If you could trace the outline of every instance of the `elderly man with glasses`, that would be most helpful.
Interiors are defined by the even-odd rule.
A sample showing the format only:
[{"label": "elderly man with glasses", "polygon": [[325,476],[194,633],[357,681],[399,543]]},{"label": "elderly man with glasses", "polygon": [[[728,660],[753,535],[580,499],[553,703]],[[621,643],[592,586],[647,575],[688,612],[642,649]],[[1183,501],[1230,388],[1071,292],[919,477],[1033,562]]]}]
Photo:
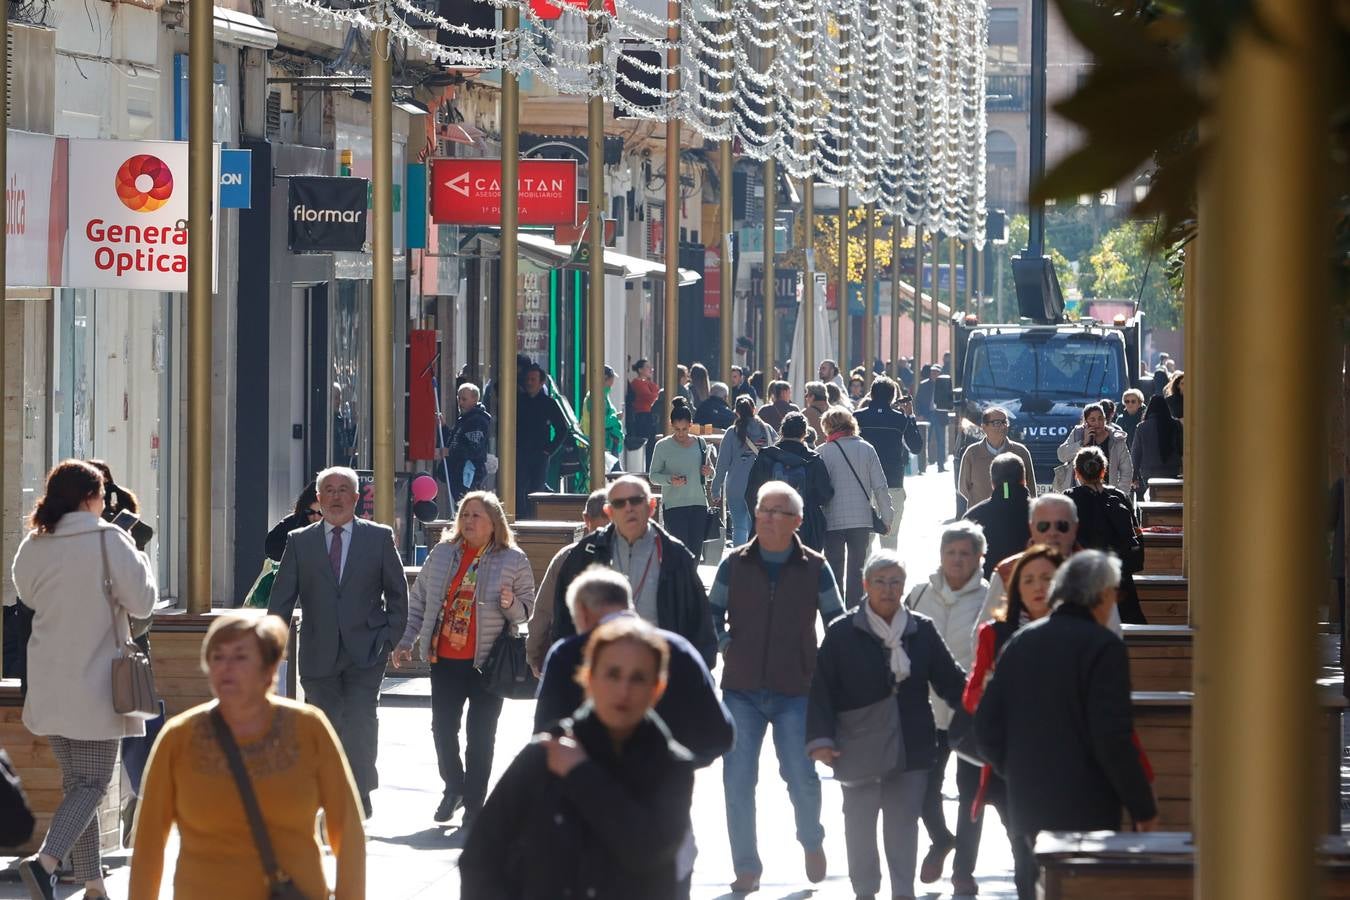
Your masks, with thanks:
[{"label": "elderly man with glasses", "polygon": [[998,406],[990,406],[983,411],[981,424],[984,439],[966,449],[961,459],[957,482],[957,490],[970,507],[989,499],[993,491],[990,469],[994,458],[1002,453],[1012,453],[1021,458],[1028,474],[1027,483],[1029,494],[1035,498],[1034,464],[1029,449],[1023,444],[1009,438],[1011,419],[1007,410]]},{"label": "elderly man with glasses", "polygon": [[554,602],[554,616],[551,634],[552,642],[576,634],[576,627],[566,603],[567,588],[592,564],[606,565],[623,574],[631,585],[635,612],[643,619],[660,628],[681,635],[697,649],[711,670],[716,660],[716,642],[707,597],[693,555],[685,545],[651,519],[656,505],[647,480],[628,474],[617,479],[609,486],[605,510],[610,523],[581,539],[567,555],[558,574],[556,594],[551,598],[541,598],[539,602]]},{"label": "elderly man with glasses", "polygon": [[826,625],[843,612],[835,579],[823,555],[805,546],[796,534],[803,521],[803,499],[784,481],[768,481],[759,488],[755,510],[755,535],[748,543],[731,551],[720,563],[711,593],[713,624],[724,659],[723,701],[735,721],[737,740],[723,762],[724,791],[734,876],[732,892],[757,891],[763,869],[757,846],[755,793],[762,742],[770,725],[780,768],[795,814],[796,836],[804,851],[806,876],[814,884],[826,876],[819,777],[805,751],[807,702],[816,660],[816,613]]}]

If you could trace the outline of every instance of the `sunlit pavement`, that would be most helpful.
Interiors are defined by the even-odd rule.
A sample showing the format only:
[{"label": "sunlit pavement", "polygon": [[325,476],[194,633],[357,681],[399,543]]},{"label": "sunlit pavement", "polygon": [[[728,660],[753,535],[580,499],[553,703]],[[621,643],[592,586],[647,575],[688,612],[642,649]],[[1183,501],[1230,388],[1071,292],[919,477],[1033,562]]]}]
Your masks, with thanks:
[{"label": "sunlit pavement", "polygon": [[[430,712],[425,700],[414,695],[403,699],[388,695],[380,711],[380,788],[373,796],[375,815],[368,825],[368,898],[454,898],[460,895],[456,864],[463,838],[455,826],[439,827],[430,820],[441,791],[431,740]],[[795,840],[792,812],[770,740],[765,740],[758,795],[759,849],[765,864],[761,890],[751,896],[759,900],[814,897],[829,900],[853,897],[845,861],[840,787],[828,778],[823,778],[823,817],[830,868],[827,881],[813,887],[805,879],[801,849]],[[699,772],[692,811],[699,850],[693,880],[694,899],[734,898],[727,887],[734,876],[727,842],[720,762]],[[927,476],[907,478],[908,497],[899,546],[914,582],[936,566],[940,524],[954,515],[952,475],[931,470]],[[982,898],[1015,898],[1010,850],[996,811],[988,811],[976,875]],[[530,736],[532,703],[508,701],[499,724],[494,780]],[[110,857],[109,893],[114,899],[128,897],[129,852]],[[921,898],[953,898],[947,879],[928,885],[915,884]],[[954,765],[946,780],[948,825],[954,829],[956,816]],[[28,897],[16,877],[0,883],[0,898]],[[170,867],[160,897],[172,897]],[[58,896],[80,896],[79,888],[64,887]],[[920,828],[920,858],[928,845]]]}]

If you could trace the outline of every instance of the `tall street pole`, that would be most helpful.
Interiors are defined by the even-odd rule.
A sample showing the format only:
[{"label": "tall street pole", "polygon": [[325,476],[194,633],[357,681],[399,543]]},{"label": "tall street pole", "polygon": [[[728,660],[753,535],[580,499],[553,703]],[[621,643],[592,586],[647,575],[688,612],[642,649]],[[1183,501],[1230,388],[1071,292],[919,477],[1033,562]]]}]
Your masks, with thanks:
[{"label": "tall street pole", "polygon": [[[1196,355],[1185,362],[1204,387],[1198,421],[1186,421],[1187,442],[1198,437],[1194,465],[1185,472],[1199,519],[1188,533],[1191,602],[1201,602],[1202,627],[1195,630],[1195,741],[1202,755],[1195,769],[1198,799],[1196,898],[1206,900],[1318,896],[1315,853],[1328,809],[1339,824],[1336,784],[1320,778],[1312,759],[1340,745],[1339,724],[1326,736],[1317,722],[1315,618],[1327,586],[1324,521],[1315,513],[1326,494],[1327,411],[1333,401],[1324,369],[1337,330],[1324,325],[1331,310],[1328,122],[1331,114],[1326,80],[1334,65],[1331,8],[1316,0],[1255,0],[1250,18],[1231,33],[1228,54],[1216,74],[1211,119],[1204,124],[1211,142],[1200,187]],[[1264,413],[1263,477],[1253,479],[1233,447],[1243,439],[1243,423],[1229,405],[1237,400]],[[1257,612],[1275,595],[1289,598],[1279,616],[1265,617]],[[1252,366],[1255,357],[1300,362],[1290,365]]]},{"label": "tall street pole", "polygon": [[[732,133],[718,143],[718,163],[721,182],[720,205],[721,252],[719,333],[720,341],[720,380],[729,385],[731,379],[731,368],[735,361],[733,344],[734,288],[732,242],[728,237],[734,232],[733,207],[734,168],[733,149],[734,125],[727,124]],[[723,100],[722,109],[728,120],[732,120],[733,102],[729,95],[733,89],[733,58],[725,57],[718,60],[722,76],[718,88],[727,98]],[[724,17],[721,50],[729,50],[733,45],[734,22],[731,17],[734,0],[719,0],[718,8]]]},{"label": "tall street pole", "polygon": [[212,467],[211,439],[212,307],[213,122],[213,7],[204,0],[193,0],[189,12],[189,247],[187,431],[187,610],[202,615],[212,608],[211,509]]},{"label": "tall street pole", "polygon": [[[678,389],[679,319],[679,275],[680,169],[680,119],[672,113],[666,122],[665,173],[665,229],[664,330],[665,342],[663,383],[664,387],[664,401],[663,428],[669,423],[673,400]],[[676,92],[680,85],[680,5],[679,0],[668,0],[667,17],[671,22],[666,36],[669,46],[667,53],[667,91]]]},{"label": "tall street pole", "polygon": [[768,385],[773,379],[773,368],[775,363],[777,342],[776,325],[776,245],[774,224],[776,217],[776,161],[770,158],[764,161],[764,234],[763,267],[764,279],[763,302],[761,368],[763,372],[763,390],[768,394]]},{"label": "tall street pole", "polygon": [[375,31],[371,54],[372,84],[371,98],[372,118],[373,210],[372,360],[373,458],[375,484],[374,517],[377,522],[393,528],[395,521],[394,472],[394,379],[393,179],[392,86],[390,38],[386,9],[381,16],[382,26]]},{"label": "tall street pole", "polygon": [[916,393],[919,381],[919,368],[922,355],[922,292],[923,270],[924,228],[922,224],[917,222],[914,226],[914,238],[915,260],[913,298],[913,362],[911,366],[914,380],[911,390]]},{"label": "tall street pole", "polygon": [[809,175],[802,181],[805,246],[807,264],[804,274],[803,297],[798,315],[803,317],[803,360],[792,360],[792,366],[799,367],[804,376],[802,382],[813,380],[818,370],[815,342],[815,305],[817,301],[814,291],[814,224],[815,220],[814,177]]},{"label": "tall street pole", "polygon": [[[1048,0],[1031,0],[1031,32],[1030,117],[1029,187],[1034,188],[1044,175],[1046,162],[1047,102],[1047,54]],[[1043,203],[1031,203],[1029,209],[1029,231],[1026,257],[1038,258],[1044,255],[1045,212]]]},{"label": "tall street pole", "polygon": [[[518,75],[505,66],[501,74],[502,81],[500,102],[502,174],[501,191],[501,230],[498,291],[498,362],[496,371],[498,419],[497,423],[498,495],[508,515],[515,520],[529,512],[516,508],[517,462],[517,370],[516,365],[518,316],[519,132],[520,104]],[[511,45],[503,51],[514,59],[520,27],[519,7],[509,4],[503,7],[503,28]]]},{"label": "tall street pole", "polygon": [[845,381],[847,385],[849,331],[848,298],[848,231],[849,191],[847,183],[839,187],[839,210],[838,233],[837,297],[839,332],[838,337],[839,354],[838,365],[841,373],[845,373]]},{"label": "tall street pole", "polygon": [[901,216],[897,214],[892,217],[892,232],[891,236],[892,246],[891,266],[892,284],[889,350],[891,361],[890,374],[897,377],[900,369],[900,324],[901,294],[900,287],[902,271],[900,265],[903,224]]},{"label": "tall street pole", "polygon": [[872,202],[866,205],[865,244],[864,312],[862,364],[865,370],[865,381],[869,386],[873,378],[873,363],[877,348],[875,292],[876,285],[875,258],[875,231],[876,203]]},{"label": "tall street pole", "polygon": [[[589,289],[587,302],[586,383],[592,400],[589,412],[590,456],[590,483],[593,489],[600,489],[605,483],[604,435],[605,431],[604,373],[605,276],[604,269],[604,237],[603,216],[605,208],[604,183],[604,98],[597,93],[588,99],[588,201]],[[601,18],[603,14],[603,0],[589,0],[588,41],[592,44],[588,58],[594,72],[604,65]],[[673,391],[674,385],[667,383],[666,391]]]},{"label": "tall street pole", "polygon": [[958,296],[956,276],[958,253],[958,239],[954,237],[949,237],[947,242],[949,277],[948,299],[949,313],[955,315],[958,305]]},{"label": "tall street pole", "polygon": [[939,346],[939,323],[941,319],[939,309],[939,275],[941,252],[940,236],[935,232],[931,235],[932,245],[932,268],[933,288],[930,295],[931,307],[930,338],[930,362],[935,365],[940,363]]}]

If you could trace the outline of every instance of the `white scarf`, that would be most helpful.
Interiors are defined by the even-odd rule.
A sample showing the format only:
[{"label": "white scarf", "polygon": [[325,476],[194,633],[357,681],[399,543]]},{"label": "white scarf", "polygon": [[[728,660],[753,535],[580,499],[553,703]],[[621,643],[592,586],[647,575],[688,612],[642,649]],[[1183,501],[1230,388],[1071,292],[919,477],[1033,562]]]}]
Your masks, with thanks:
[{"label": "white scarf", "polygon": [[865,600],[863,601],[868,623],[872,631],[883,643],[890,652],[890,666],[897,683],[902,682],[908,678],[911,673],[911,662],[902,645],[901,638],[909,621],[909,612],[902,603],[889,624],[878,615]]}]

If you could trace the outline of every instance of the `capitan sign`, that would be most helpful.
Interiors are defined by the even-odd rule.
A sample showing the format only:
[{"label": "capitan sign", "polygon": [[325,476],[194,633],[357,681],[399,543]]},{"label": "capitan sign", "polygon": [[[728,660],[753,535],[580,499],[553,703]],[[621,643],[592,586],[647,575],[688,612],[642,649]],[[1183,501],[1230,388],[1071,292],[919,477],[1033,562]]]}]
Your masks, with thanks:
[{"label": "capitan sign", "polygon": [[[168,141],[117,141],[69,139],[69,251],[67,286],[81,288],[106,288],[176,292],[188,291],[188,143]],[[219,180],[218,171],[213,171],[213,184]],[[213,233],[213,285],[215,274]],[[213,232],[218,217],[212,216]]]},{"label": "capitan sign", "polygon": [[[501,217],[501,186],[502,164],[500,159],[437,158],[432,160],[432,220],[437,224],[460,225],[499,225]],[[519,224],[534,226],[575,225],[577,212],[577,162],[573,160],[523,159],[519,162],[518,185]]]},{"label": "capitan sign", "polygon": [[361,178],[326,176],[291,176],[289,183],[288,219],[289,223],[289,247],[294,252],[361,251],[366,243],[368,200],[368,180]]}]

